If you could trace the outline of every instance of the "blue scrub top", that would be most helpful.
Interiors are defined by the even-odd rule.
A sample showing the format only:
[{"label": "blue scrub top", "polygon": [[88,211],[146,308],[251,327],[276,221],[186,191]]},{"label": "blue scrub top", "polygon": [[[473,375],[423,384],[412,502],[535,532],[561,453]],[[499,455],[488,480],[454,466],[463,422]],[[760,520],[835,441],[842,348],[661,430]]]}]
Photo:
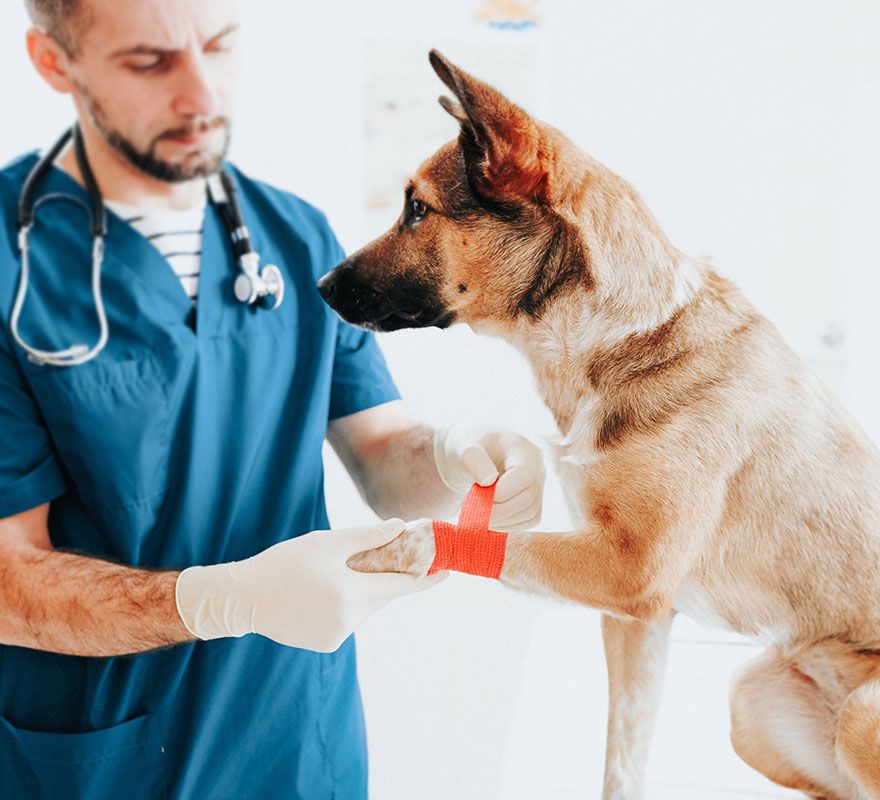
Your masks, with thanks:
[{"label": "blue scrub top", "polygon": [[[54,546],[142,567],[175,568],[243,559],[285,538],[328,527],[323,490],[322,447],[328,421],[399,397],[373,336],[340,323],[314,289],[318,277],[345,257],[323,214],[303,201],[229,169],[238,184],[242,214],[264,263],[278,264],[287,285],[284,303],[275,311],[238,304],[232,286],[236,271],[223,224],[210,202],[206,212],[198,303],[194,307],[168,263],[147,240],[111,212],[102,284],[110,332],[107,347],[92,363],[66,368],[34,365],[11,337],[9,321],[20,270],[14,210],[25,177],[37,159],[33,153],[0,170],[0,200],[5,218],[0,235],[0,519],[50,501],[49,532]],[[0,645],[0,799],[74,798],[139,800],[148,798],[352,800],[366,797],[366,753],[353,638],[332,655],[286,648],[258,635],[187,644],[134,656],[103,658],[75,657]],[[40,207],[33,232],[30,289],[18,328],[30,346],[52,350],[97,341],[98,329],[90,288],[91,253],[87,195],[66,173],[54,167],[38,189],[38,198],[57,193],[60,198]]]}]

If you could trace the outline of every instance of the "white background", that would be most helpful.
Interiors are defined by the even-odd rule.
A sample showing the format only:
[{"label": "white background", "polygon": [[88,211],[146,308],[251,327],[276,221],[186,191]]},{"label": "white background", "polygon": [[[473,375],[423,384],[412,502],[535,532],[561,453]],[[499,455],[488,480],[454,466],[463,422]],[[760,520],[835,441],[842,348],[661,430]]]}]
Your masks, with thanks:
[{"label": "white background", "polygon": [[[367,86],[390,99],[422,81],[431,101],[395,128],[372,132],[384,142],[399,140],[408,171],[457,130],[433,100],[444,89],[430,71],[425,54],[431,45],[499,86],[635,185],[675,243],[691,254],[709,257],[719,271],[733,278],[840,396],[875,439],[880,439],[877,315],[880,283],[877,143],[880,139],[880,6],[875,2],[584,2],[548,0],[542,4],[543,23],[533,32],[494,31],[476,19],[477,2],[305,2],[250,0],[242,5],[245,63],[232,158],[248,172],[295,192],[325,209],[347,250],[355,249],[392,222],[396,209],[378,222],[366,212]],[[596,611],[522,597],[489,583],[456,575],[432,593],[393,605],[366,625],[360,635],[361,677],[368,717],[374,800],[544,800],[599,796],[604,738],[605,678]],[[678,620],[649,774],[652,799],[790,797],[737,761],[727,741],[726,685],[735,666],[759,651],[743,639]],[[473,419],[505,425],[543,441],[554,432],[524,361],[506,345],[459,328],[448,331],[403,332],[381,337],[381,344],[414,416],[435,423]],[[8,2],[0,13],[1,125],[0,162],[53,140],[70,118],[70,103],[43,86],[26,60],[23,43],[26,17],[19,5]],[[327,456],[327,495],[334,525],[357,524],[372,518],[331,453]],[[557,479],[551,474],[542,529],[559,530],[568,527]],[[522,53],[524,61],[515,71],[505,67]]]}]

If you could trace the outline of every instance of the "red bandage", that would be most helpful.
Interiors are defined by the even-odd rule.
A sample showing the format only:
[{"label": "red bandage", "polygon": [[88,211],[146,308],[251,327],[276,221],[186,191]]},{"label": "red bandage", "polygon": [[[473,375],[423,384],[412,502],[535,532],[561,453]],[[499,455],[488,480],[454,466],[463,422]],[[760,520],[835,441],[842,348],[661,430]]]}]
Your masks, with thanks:
[{"label": "red bandage", "polygon": [[435,540],[436,556],[427,574],[430,575],[440,570],[451,570],[496,579],[500,576],[504,561],[507,533],[488,530],[496,484],[486,487],[475,484],[465,498],[457,525],[443,521],[432,521]]}]

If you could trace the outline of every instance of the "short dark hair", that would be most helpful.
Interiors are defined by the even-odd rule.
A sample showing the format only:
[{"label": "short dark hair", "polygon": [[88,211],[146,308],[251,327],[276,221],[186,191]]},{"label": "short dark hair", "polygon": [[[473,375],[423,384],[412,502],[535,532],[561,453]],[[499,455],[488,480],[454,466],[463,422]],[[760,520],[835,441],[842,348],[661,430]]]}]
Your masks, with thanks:
[{"label": "short dark hair", "polygon": [[77,53],[76,35],[79,31],[82,21],[77,18],[81,9],[81,0],[25,0],[26,8],[33,23],[42,28],[72,57]]}]

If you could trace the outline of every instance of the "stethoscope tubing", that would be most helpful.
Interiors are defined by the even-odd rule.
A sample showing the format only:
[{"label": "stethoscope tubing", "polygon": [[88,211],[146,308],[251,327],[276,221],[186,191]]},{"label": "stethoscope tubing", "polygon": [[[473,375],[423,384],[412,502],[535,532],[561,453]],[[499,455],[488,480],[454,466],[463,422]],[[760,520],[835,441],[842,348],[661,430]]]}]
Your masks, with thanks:
[{"label": "stethoscope tubing", "polygon": [[10,320],[11,332],[15,341],[27,352],[29,360],[35,363],[61,367],[80,365],[95,358],[105,346],[109,336],[109,331],[101,289],[101,271],[104,254],[104,237],[99,234],[93,237],[91,283],[94,302],[99,324],[99,338],[96,344],[91,348],[84,344],[75,344],[62,350],[54,351],[47,351],[36,348],[23,341],[18,328],[18,323],[27,293],[29,278],[30,265],[28,237],[39,206],[51,201],[60,201],[69,202],[82,206],[91,217],[89,211],[79,199],[61,193],[54,193],[43,196],[31,206],[32,222],[27,226],[19,229],[18,243],[21,254],[21,273]]},{"label": "stethoscope tubing", "polygon": [[[10,321],[11,332],[16,343],[26,351],[29,360],[37,364],[64,367],[80,365],[93,359],[104,349],[109,337],[108,324],[101,289],[101,275],[107,232],[107,214],[100,191],[89,165],[79,125],[74,123],[39,160],[26,178],[19,198],[17,219],[18,227],[18,245],[21,252],[21,272]],[[18,325],[27,294],[30,274],[29,234],[35,223],[37,208],[52,200],[64,200],[85,206],[79,199],[60,193],[48,194],[33,203],[32,198],[37,187],[71,137],[78,166],[87,190],[91,208],[87,209],[92,236],[92,260],[91,285],[99,329],[98,341],[92,347],[79,343],[57,351],[46,351],[34,347],[23,340]],[[278,267],[270,264],[260,270],[258,254],[253,250],[248,230],[242,219],[236,196],[236,188],[230,176],[221,170],[217,176],[219,187],[208,179],[208,192],[217,207],[229,235],[235,259],[242,271],[235,281],[234,294],[241,302],[252,305],[263,297],[274,296],[274,309],[281,304],[284,294],[284,279]]]}]

